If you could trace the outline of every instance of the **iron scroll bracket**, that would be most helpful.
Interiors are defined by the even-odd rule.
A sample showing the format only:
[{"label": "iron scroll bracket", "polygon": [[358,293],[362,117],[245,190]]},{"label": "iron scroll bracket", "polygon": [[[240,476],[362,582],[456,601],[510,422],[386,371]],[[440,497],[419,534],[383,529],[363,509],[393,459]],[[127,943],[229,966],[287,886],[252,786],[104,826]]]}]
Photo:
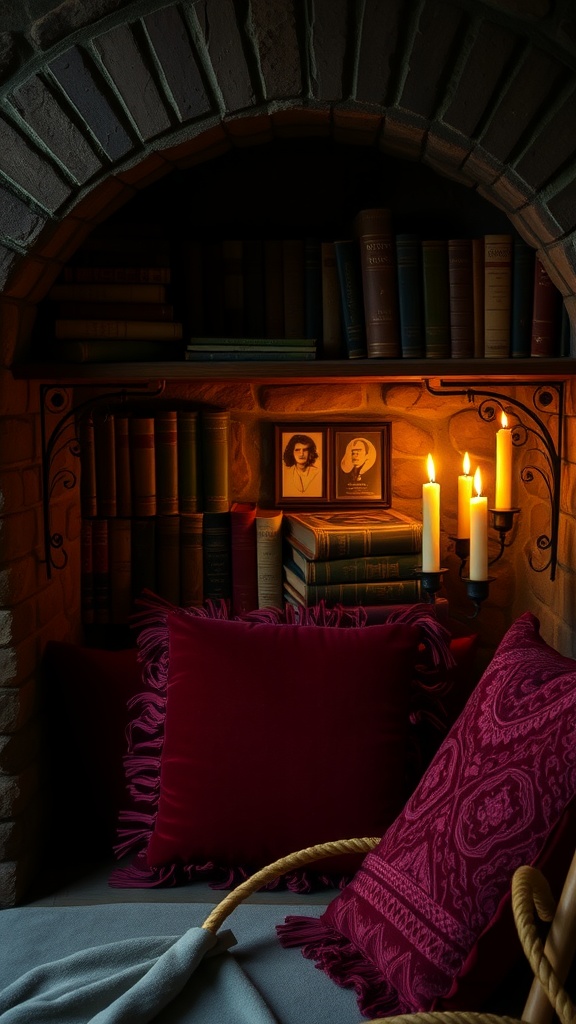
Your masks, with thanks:
[{"label": "iron scroll bracket", "polygon": [[[518,386],[532,388],[532,407],[512,396],[480,387],[474,382],[462,381],[460,387],[454,387],[453,382],[440,379],[436,387],[426,378],[425,383],[427,391],[434,396],[462,395],[473,405],[479,398],[478,413],[483,422],[493,422],[499,410],[505,413],[511,426],[513,446],[525,448],[530,457],[530,462],[524,464],[520,472],[520,478],[525,485],[538,478],[544,483],[550,507],[550,532],[540,534],[535,540],[536,553],[529,556],[530,567],[536,572],[550,571],[550,579],[554,581],[557,567],[560,503],[561,468],[564,412],[565,381],[519,381]],[[543,418],[546,414],[555,426],[551,430]],[[511,387],[509,383],[492,383],[492,387]]]},{"label": "iron scroll bracket", "polygon": [[[79,422],[97,407],[107,404],[123,404],[130,399],[159,397],[164,391],[165,381],[153,381],[145,389],[139,384],[125,384],[121,389],[94,394],[80,403],[74,403],[73,394],[81,387],[89,388],[92,393],[98,389],[98,383],[74,384],[73,388],[44,384],[40,385],[40,416],[42,463],[43,525],[44,557],[41,561],[46,565],[47,577],[51,578],[53,569],[64,569],[68,561],[63,534],[52,527],[52,511],[54,494],[59,486],[72,491],[78,483],[78,475],[69,464],[59,465],[66,453],[80,460],[82,449],[78,429]],[[50,426],[56,416],[56,422]]]}]

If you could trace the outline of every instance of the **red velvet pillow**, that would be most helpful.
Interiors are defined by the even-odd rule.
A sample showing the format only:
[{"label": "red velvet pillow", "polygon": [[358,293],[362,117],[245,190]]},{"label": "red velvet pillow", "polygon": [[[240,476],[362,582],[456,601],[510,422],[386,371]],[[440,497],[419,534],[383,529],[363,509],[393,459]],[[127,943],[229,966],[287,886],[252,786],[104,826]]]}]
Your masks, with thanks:
[{"label": "red velvet pillow", "polygon": [[[279,612],[250,613],[236,621],[210,617],[197,608],[170,610],[166,605],[163,614],[155,609],[150,625],[140,631],[139,642],[146,666],[147,691],[136,702],[138,713],[130,729],[130,749],[126,762],[134,798],[140,797],[142,811],[123,814],[118,854],[140,845],[141,853],[129,867],[116,870],[109,881],[117,886],[172,884],[188,880],[200,871],[224,876],[224,884],[300,847],[344,836],[381,835],[406,799],[409,712],[416,663],[422,658],[422,639],[435,632],[441,649],[448,635],[427,613],[420,622],[353,627],[348,612],[307,610],[307,623],[282,620]],[[302,889],[308,885],[308,875],[301,871],[286,881],[289,888]],[[333,872],[325,881],[335,885]]]},{"label": "red velvet pillow", "polygon": [[142,690],[142,669],[136,648],[116,651],[91,648],[64,642],[51,641],[46,645],[43,662],[46,715],[49,722],[49,757],[53,780],[54,805],[51,812],[51,848],[56,860],[62,853],[89,856],[112,851],[120,809],[126,807],[127,795],[123,764],[126,747],[125,731],[132,716],[127,703]]},{"label": "red velvet pillow", "polygon": [[[290,919],[279,930],[283,944],[304,944],[304,952],[340,984],[356,988],[360,1010],[368,1015],[394,1014],[462,1006],[464,997],[486,998],[515,958],[520,943],[496,941],[495,926],[500,922],[515,869],[522,864],[541,864],[544,857],[555,857],[555,871],[567,869],[574,847],[574,799],[576,792],[576,662],[557,653],[540,638],[538,620],[527,612],[510,628],[466,706],[412,796],[375,851],[368,854],[350,885],[332,902],[320,920]],[[487,964],[488,934],[492,928],[491,962]]]}]

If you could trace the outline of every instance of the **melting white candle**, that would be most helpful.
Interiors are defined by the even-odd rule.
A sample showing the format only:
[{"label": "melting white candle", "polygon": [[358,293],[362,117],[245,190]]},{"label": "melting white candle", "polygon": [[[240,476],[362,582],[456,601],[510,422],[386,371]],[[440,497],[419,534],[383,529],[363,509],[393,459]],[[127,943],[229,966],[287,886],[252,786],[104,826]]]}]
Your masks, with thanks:
[{"label": "melting white candle", "polygon": [[435,482],[435,466],[430,453],[427,462],[429,481],[422,486],[423,514],[422,559],[422,572],[439,572],[440,568],[440,485]]},{"label": "melting white candle", "polygon": [[502,427],[496,432],[496,472],[495,509],[510,509],[512,505],[512,432],[508,425],[507,415],[502,411],[501,420]]},{"label": "melting white candle", "polygon": [[471,498],[470,503],[470,558],[469,563],[470,567],[469,576],[470,580],[486,580],[488,576],[488,551],[487,532],[488,518],[487,497],[482,496],[482,484],[479,466],[474,474],[474,487],[477,495]]},{"label": "melting white candle", "polygon": [[472,495],[472,487],[473,481],[470,472],[470,460],[468,452],[465,452],[463,460],[463,474],[458,476],[457,513],[457,539],[464,539],[470,537],[470,502]]}]

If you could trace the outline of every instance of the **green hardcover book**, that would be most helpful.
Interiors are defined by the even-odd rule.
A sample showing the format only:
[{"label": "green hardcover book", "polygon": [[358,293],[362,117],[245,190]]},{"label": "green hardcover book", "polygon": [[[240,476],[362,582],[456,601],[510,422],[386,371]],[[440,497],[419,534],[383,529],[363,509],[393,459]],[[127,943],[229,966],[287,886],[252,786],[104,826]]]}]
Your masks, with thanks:
[{"label": "green hardcover book", "polygon": [[205,411],[201,414],[201,451],[203,511],[215,513],[229,512],[229,457],[230,413],[226,411]]},{"label": "green hardcover book", "polygon": [[346,605],[374,605],[416,603],[421,600],[421,588],[419,579],[387,581],[316,585],[306,583],[285,565],[285,587],[296,596],[299,596],[306,605],[315,605],[322,600],[329,605],[341,604]]},{"label": "green hardcover book", "polygon": [[178,468],[178,490],[179,512],[185,515],[197,513],[201,510],[201,503],[199,457],[199,428],[198,423],[199,415],[196,410],[184,409],[178,411],[177,428]]},{"label": "green hardcover book", "polygon": [[370,511],[284,512],[285,536],[290,543],[294,539],[305,554],[311,559],[347,558],[381,554],[414,553],[421,551],[422,537],[422,522],[403,513],[389,509]]},{"label": "green hardcover book", "polygon": [[345,344],[348,358],[365,358],[367,354],[362,277],[358,244],[355,239],[334,240],[334,250],[338,275],[341,318]]},{"label": "green hardcover book", "polygon": [[446,240],[427,240],[422,241],[422,260],[425,348],[426,358],[449,358],[451,354],[449,274],[448,265],[448,249]]},{"label": "green hardcover book", "polygon": [[365,582],[413,578],[414,573],[421,561],[420,553],[387,554],[352,558],[317,560],[309,559],[293,542],[289,547],[289,561],[285,563],[308,584],[327,584]]}]

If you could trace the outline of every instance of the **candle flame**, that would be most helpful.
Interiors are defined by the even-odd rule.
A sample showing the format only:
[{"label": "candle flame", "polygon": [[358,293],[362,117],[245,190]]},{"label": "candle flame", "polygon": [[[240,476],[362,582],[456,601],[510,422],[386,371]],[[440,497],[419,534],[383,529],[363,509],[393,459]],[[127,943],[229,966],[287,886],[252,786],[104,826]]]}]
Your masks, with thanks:
[{"label": "candle flame", "polygon": [[433,460],[431,455],[429,452],[427,460],[427,467],[429,480],[431,483],[435,481],[435,469]]},{"label": "candle flame", "polygon": [[480,467],[477,467],[474,476],[474,486],[477,496],[480,497],[482,493],[482,483],[481,476]]},{"label": "candle flame", "polygon": [[470,460],[468,452],[465,452],[463,459],[463,472],[467,477],[470,473]]},{"label": "candle flame", "polygon": [[504,411],[503,413],[502,411],[501,418],[501,422],[502,428],[507,428],[508,426],[508,420],[507,416]]}]

